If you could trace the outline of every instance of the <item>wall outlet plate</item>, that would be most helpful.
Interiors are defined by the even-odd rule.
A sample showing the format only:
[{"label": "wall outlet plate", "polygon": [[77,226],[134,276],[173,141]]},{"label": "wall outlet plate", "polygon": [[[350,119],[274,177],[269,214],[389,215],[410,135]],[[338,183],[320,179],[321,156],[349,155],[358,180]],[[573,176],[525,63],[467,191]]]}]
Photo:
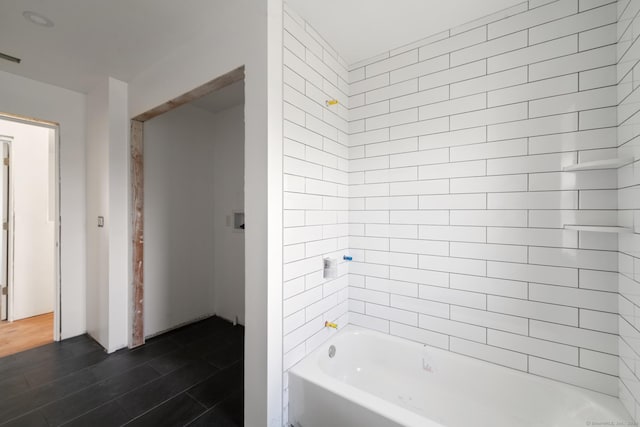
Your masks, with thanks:
[{"label": "wall outlet plate", "polygon": [[233,229],[236,230],[240,231],[244,231],[245,227],[245,223],[244,212],[238,212],[233,212]]}]

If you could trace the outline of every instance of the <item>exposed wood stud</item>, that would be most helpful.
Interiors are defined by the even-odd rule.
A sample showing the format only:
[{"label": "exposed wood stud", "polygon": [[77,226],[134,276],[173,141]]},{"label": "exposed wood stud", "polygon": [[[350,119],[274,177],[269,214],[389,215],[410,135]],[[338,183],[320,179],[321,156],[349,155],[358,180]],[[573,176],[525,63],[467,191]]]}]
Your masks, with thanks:
[{"label": "exposed wood stud", "polygon": [[132,219],[132,249],[133,281],[132,334],[131,347],[136,347],[144,344],[143,304],[144,300],[144,268],[143,264],[144,250],[143,238],[144,234],[144,193],[143,170],[144,165],[143,152],[143,121],[131,120],[131,159],[132,201],[133,214]]}]

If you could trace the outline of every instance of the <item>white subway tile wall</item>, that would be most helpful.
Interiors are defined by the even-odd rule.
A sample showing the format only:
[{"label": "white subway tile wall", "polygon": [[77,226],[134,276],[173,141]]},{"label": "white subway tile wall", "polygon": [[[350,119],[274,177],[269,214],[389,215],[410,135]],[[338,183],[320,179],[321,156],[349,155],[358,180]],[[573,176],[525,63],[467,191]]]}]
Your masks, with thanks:
[{"label": "white subway tile wall", "polygon": [[[325,320],[362,326],[534,374],[617,396],[636,419],[640,412],[640,89],[640,0],[530,0],[498,13],[347,66],[319,34],[285,4],[284,47],[284,317],[285,421],[287,408],[287,370],[334,333],[323,327]],[[617,170],[563,171],[566,165],[615,158],[636,159]],[[566,224],[622,226],[633,231],[617,235],[565,229]],[[322,257],[340,259],[338,279],[322,278]],[[338,99],[338,105],[326,106],[326,99]],[[352,262],[341,262],[344,254],[353,256]]]},{"label": "white subway tile wall", "polygon": [[[285,384],[284,416],[286,421],[288,408],[286,371],[336,332],[325,328],[325,321],[336,322],[341,327],[348,324],[348,266],[341,258],[348,252],[349,242],[348,208],[349,180],[348,110],[349,96],[347,66],[316,32],[287,6],[284,13],[283,62],[284,160],[284,248],[283,341]],[[339,261],[338,277],[334,279],[323,279],[323,260],[326,256]],[[364,195],[375,194],[375,187],[361,189]],[[337,99],[339,104],[328,106],[325,101]],[[367,168],[377,169],[377,165],[371,165]],[[380,306],[385,310],[388,302]]]},{"label": "white subway tile wall", "polygon": [[[640,337],[640,276],[640,126],[639,82],[640,76],[640,2],[633,0],[619,0],[617,6],[617,57],[618,61],[617,74],[617,122],[618,126],[617,157],[636,160],[618,169],[618,213],[620,225],[631,229],[632,233],[619,234],[618,280],[619,290],[619,350],[619,376],[618,387],[620,399],[637,421],[640,417]],[[596,358],[589,354],[585,357],[581,353],[581,358],[591,365],[591,369],[602,371],[613,369],[612,363],[606,359]],[[615,325],[605,319],[584,319],[587,324],[594,323],[614,329]]]},{"label": "white subway tile wall", "polygon": [[[564,172],[563,167],[584,161],[615,157],[617,80],[627,77],[629,102],[627,115],[632,123],[639,108],[631,90],[638,86],[639,72],[616,76],[616,39],[617,5],[615,1],[560,0],[543,2],[533,1],[437,37],[379,57],[348,70],[352,104],[349,113],[350,180],[349,245],[353,259],[349,267],[349,305],[351,322],[520,370],[618,396],[617,376],[618,236],[564,229],[565,224],[616,225],[619,181],[616,170]],[[620,238],[621,249],[629,258],[629,281],[637,280],[639,242],[626,235]],[[626,189],[639,188],[637,163],[625,167]],[[638,208],[640,193],[627,191],[629,210]],[[623,216],[638,231],[638,211]],[[640,323],[630,318],[626,330],[635,332]],[[637,35],[638,24],[633,27],[629,19],[629,34]],[[629,348],[640,352],[636,339],[629,342]],[[635,373],[636,363],[627,366],[628,372]]]}]

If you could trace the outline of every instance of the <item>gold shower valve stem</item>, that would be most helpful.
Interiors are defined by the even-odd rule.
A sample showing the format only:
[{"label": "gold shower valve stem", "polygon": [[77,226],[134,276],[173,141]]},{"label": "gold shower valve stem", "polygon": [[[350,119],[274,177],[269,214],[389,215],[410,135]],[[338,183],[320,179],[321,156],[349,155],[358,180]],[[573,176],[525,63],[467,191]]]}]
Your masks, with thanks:
[{"label": "gold shower valve stem", "polygon": [[338,328],[338,325],[335,323],[327,321],[325,321],[325,327],[328,327],[336,329]]},{"label": "gold shower valve stem", "polygon": [[337,105],[339,103],[338,100],[334,99],[331,99],[326,101],[326,105],[329,106]]}]

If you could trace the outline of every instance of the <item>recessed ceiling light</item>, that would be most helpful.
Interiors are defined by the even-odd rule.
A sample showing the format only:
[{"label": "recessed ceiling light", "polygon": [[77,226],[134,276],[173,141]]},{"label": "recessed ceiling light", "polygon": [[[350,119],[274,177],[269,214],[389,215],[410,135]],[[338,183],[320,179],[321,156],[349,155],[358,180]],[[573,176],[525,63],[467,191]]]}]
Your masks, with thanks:
[{"label": "recessed ceiling light", "polygon": [[37,25],[45,27],[53,27],[55,23],[48,18],[42,15],[32,11],[24,11],[22,15],[26,19],[30,22]]}]

